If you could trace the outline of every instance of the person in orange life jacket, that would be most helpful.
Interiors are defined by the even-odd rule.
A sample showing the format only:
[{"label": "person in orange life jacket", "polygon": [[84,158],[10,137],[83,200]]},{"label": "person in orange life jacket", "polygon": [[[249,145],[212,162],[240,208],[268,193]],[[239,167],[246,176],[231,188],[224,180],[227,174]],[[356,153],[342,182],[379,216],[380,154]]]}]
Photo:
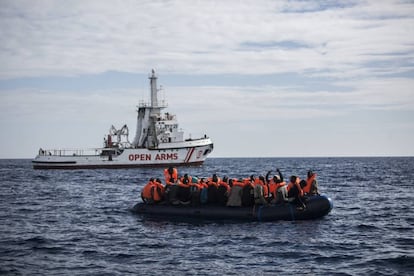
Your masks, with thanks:
[{"label": "person in orange life jacket", "polygon": [[269,191],[272,195],[271,203],[276,204],[287,202],[287,187],[282,174],[280,170],[276,169],[278,175],[274,175],[272,179],[270,181],[269,179],[269,175],[270,175],[272,171],[268,171],[266,175],[266,180],[268,183],[269,187]]},{"label": "person in orange life jacket", "polygon": [[267,201],[270,196],[269,186],[268,183],[263,175],[258,176],[260,177],[254,179],[254,185],[256,185],[258,184],[263,186],[263,190],[265,199],[266,199]]},{"label": "person in orange life jacket", "polygon": [[205,178],[200,178],[199,185],[201,189],[208,188],[208,184],[206,182]]},{"label": "person in orange life jacket", "polygon": [[255,201],[254,196],[254,178],[253,176],[249,177],[251,178],[241,179],[238,181],[244,183],[244,185],[242,195],[242,205],[245,206],[253,206]]},{"label": "person in orange life jacket", "polygon": [[162,201],[164,192],[164,188],[161,183],[160,179],[154,180],[152,177],[147,184],[144,187],[141,193],[141,197],[144,202],[150,204],[158,203],[158,202]]},{"label": "person in orange life jacket", "polygon": [[218,202],[218,184],[221,179],[215,174],[213,174],[212,177],[208,178],[207,182],[208,186],[208,203],[214,204]]},{"label": "person in orange life jacket", "polygon": [[178,179],[178,173],[177,169],[170,166],[170,167],[164,170],[164,173],[166,185],[170,185],[176,183]]},{"label": "person in orange life jacket", "polygon": [[[266,183],[270,184],[270,182],[273,186],[278,183],[284,182],[284,179],[282,174],[280,170],[278,169],[276,169],[276,171],[278,174],[278,176],[276,175],[275,174],[271,181],[270,179],[269,181],[269,177],[272,172],[272,170],[268,171],[265,178]],[[279,182],[277,182],[275,181],[275,177],[279,179]],[[271,187],[272,191],[273,193],[274,188],[275,187]]]},{"label": "person in orange life jacket", "polygon": [[233,207],[238,207],[242,206],[242,196],[244,184],[236,179],[229,179],[229,186],[231,187],[226,206]]},{"label": "person in orange life jacket", "polygon": [[273,190],[274,188],[273,195],[274,193],[274,198],[272,201],[272,203],[277,204],[288,202],[288,195],[287,186],[285,182],[281,179],[280,175],[275,175],[272,180],[272,183],[274,183]]},{"label": "person in orange life jacket", "polygon": [[228,183],[228,178],[226,175],[223,179],[218,182],[217,197],[217,203],[222,206],[225,206],[227,202],[230,191],[230,187]]},{"label": "person in orange life jacket", "polygon": [[310,170],[307,173],[307,178],[305,187],[303,189],[305,195],[319,195],[318,183],[316,179],[317,174]]},{"label": "person in orange life jacket", "polygon": [[211,182],[217,184],[221,181],[220,177],[216,176],[218,175],[214,173],[211,178],[208,178],[208,182]]},{"label": "person in orange life jacket", "polygon": [[240,179],[238,180],[244,183],[244,185],[248,185],[248,184],[253,186],[255,179],[254,175],[251,175],[247,178]]},{"label": "person in orange life jacket", "polygon": [[205,178],[201,178],[199,182],[200,192],[200,202],[201,204],[205,204],[208,203],[208,184],[206,182]]},{"label": "person in orange life jacket", "polygon": [[291,176],[290,178],[290,182],[287,187],[288,193],[288,200],[296,205],[298,209],[303,210],[306,208],[306,207],[302,200],[303,195],[303,191],[300,185],[300,179],[296,176]]},{"label": "person in orange life jacket", "polygon": [[199,183],[202,181],[197,178],[199,177],[191,177],[191,182],[189,183],[190,189],[190,195],[191,205],[194,206],[199,206],[201,202],[200,201],[200,195],[202,188],[203,190],[203,185]]},{"label": "person in orange life jacket", "polygon": [[165,188],[162,184],[162,181],[158,178],[156,178],[155,182],[154,182],[157,188],[157,191],[159,191],[160,199],[162,202],[165,198]]},{"label": "person in orange life jacket", "polygon": [[144,186],[141,192],[141,196],[142,200],[146,203],[153,203],[152,188],[153,190],[154,184],[154,179],[152,178],[150,178],[148,183]]},{"label": "person in orange life jacket", "polygon": [[220,186],[223,186],[225,189],[227,193],[229,193],[231,188],[229,184],[229,178],[226,176],[224,176],[222,180],[220,180],[218,184],[220,189]]},{"label": "person in orange life jacket", "polygon": [[172,203],[177,201],[177,195],[178,187],[176,186],[175,185],[178,179],[178,173],[177,169],[170,166],[169,168],[164,169],[164,174],[166,186],[165,189],[165,198],[168,202]]},{"label": "person in orange life jacket", "polygon": [[259,178],[258,178],[261,183],[267,187],[267,194],[268,192],[267,197],[271,196],[268,194],[270,194],[269,187],[268,183],[263,175],[260,175]]},{"label": "person in orange life jacket", "polygon": [[[277,168],[276,171],[279,177],[281,182],[285,181],[284,180],[284,178],[280,170],[280,169]],[[272,172],[273,171],[268,171],[267,176],[266,174],[266,178],[268,181],[268,177]]]},{"label": "person in orange life jacket", "polygon": [[191,177],[191,176],[189,177],[190,181],[188,184],[191,193],[195,192],[199,192],[203,187],[204,186],[200,184],[200,181],[198,177]]},{"label": "person in orange life jacket", "polygon": [[187,174],[186,174],[178,181],[178,185],[177,196],[178,200],[182,202],[180,203],[190,203],[191,194],[190,191],[190,185],[192,181],[192,177]]},{"label": "person in orange life jacket", "polygon": [[255,178],[254,181],[254,203],[258,205],[266,205],[268,204],[267,199],[268,191],[268,187],[264,182],[264,177],[262,176],[258,178]]}]

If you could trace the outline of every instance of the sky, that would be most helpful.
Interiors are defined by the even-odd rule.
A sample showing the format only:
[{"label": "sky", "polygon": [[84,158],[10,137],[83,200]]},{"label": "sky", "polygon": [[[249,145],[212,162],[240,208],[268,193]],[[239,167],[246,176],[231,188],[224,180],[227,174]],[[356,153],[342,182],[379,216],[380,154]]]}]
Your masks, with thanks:
[{"label": "sky", "polygon": [[336,156],[414,156],[414,1],[270,1],[266,0],[242,1],[195,1],[191,0],[107,1],[98,0],[38,1],[1,0],[0,8],[0,158],[34,158],[39,149],[100,147],[112,124],[118,129],[127,123],[130,133],[129,140],[133,141],[136,125],[136,106],[142,101],[149,101],[149,73],[154,69],[162,86],[161,96],[168,102],[167,112],[175,113],[186,137],[196,138],[206,134],[215,142],[212,157],[313,157]]}]

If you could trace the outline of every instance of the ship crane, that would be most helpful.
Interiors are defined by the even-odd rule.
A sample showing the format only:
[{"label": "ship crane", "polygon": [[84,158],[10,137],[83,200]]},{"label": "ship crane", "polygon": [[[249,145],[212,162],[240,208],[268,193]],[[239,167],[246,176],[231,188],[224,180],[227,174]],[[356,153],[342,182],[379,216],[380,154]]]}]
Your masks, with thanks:
[{"label": "ship crane", "polygon": [[[122,147],[120,148],[130,147],[131,145],[128,138],[129,134],[129,130],[126,124],[122,127],[123,128],[117,129],[112,125],[109,131],[108,139],[107,143],[109,147],[113,146]],[[116,138],[116,142],[112,142],[115,140],[112,138]]]}]

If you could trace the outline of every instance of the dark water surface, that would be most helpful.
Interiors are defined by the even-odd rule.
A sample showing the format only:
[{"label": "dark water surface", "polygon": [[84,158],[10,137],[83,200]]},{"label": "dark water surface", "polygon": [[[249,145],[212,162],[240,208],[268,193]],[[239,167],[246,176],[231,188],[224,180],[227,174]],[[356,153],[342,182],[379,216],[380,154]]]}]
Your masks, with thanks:
[{"label": "dark water surface", "polygon": [[32,170],[30,160],[0,160],[0,274],[13,275],[176,275],[281,275],[302,273],[320,275],[414,275],[414,158],[291,158],[229,159],[211,158],[202,167],[190,168],[179,168],[179,172],[208,177],[213,173],[235,177],[263,174],[270,169],[280,168],[287,178],[291,173],[303,177],[309,168],[317,172],[321,191],[333,199],[334,210],[321,220],[307,221],[261,223],[251,222],[246,223],[201,221],[161,221],[145,219],[128,211],[139,200],[139,191],[150,177],[162,177],[162,169],[47,171]]}]

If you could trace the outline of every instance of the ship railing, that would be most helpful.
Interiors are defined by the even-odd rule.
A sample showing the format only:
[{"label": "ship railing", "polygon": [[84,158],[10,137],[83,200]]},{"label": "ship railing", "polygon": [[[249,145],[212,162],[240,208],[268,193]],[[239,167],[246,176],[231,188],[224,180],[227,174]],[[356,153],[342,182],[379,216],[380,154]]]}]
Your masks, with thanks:
[{"label": "ship railing", "polygon": [[89,148],[85,149],[40,149],[39,151],[39,155],[42,156],[98,156],[102,154],[103,148]]},{"label": "ship railing", "polygon": [[162,100],[158,102],[156,106],[152,106],[151,103],[143,101],[139,101],[138,106],[136,107],[141,108],[167,108],[168,106],[167,102],[164,100]]}]

